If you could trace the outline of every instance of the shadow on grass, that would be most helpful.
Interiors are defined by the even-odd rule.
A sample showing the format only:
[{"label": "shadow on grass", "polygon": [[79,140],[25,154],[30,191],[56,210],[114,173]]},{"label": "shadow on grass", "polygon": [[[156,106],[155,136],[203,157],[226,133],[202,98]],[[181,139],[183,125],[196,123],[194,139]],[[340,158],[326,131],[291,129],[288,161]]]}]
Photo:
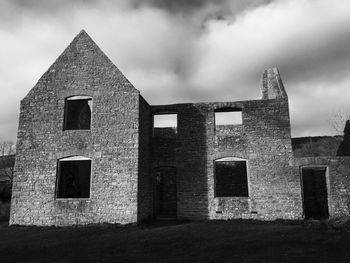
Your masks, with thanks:
[{"label": "shadow on grass", "polygon": [[342,231],[335,231],[324,222],[277,220],[278,221],[267,222],[252,220],[230,220],[228,221],[210,221],[192,222],[188,221],[152,222],[136,225],[113,225],[109,224],[65,227],[31,227],[13,226],[0,228],[0,248],[1,262],[155,262],[297,262],[348,262],[348,252],[350,248],[350,233]]}]

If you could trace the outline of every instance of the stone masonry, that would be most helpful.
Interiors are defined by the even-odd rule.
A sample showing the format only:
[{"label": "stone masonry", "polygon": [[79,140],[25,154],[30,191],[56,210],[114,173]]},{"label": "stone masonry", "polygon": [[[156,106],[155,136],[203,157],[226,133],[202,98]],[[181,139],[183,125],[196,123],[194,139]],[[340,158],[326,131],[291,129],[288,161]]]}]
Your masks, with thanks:
[{"label": "stone masonry", "polygon": [[[10,223],[14,225],[67,225],[101,223],[135,223],[150,218],[160,217],[162,211],[179,219],[201,220],[206,219],[250,218],[267,220],[282,219],[302,219],[304,215],[301,179],[301,167],[322,165],[327,167],[329,207],[329,215],[333,217],[348,215],[350,210],[348,193],[350,189],[348,168],[349,160],[345,157],[313,159],[294,159],[292,154],[288,98],[277,68],[267,69],[263,74],[260,86],[262,94],[262,100],[176,104],[168,105],[149,105],[128,80],[98,47],[85,31],[81,31],[21,102]],[[68,157],[78,157],[91,159],[90,194],[88,198],[59,198],[57,193],[59,168],[58,163]],[[247,167],[248,197],[215,197],[215,162],[225,159],[246,161]],[[64,130],[65,101],[72,96],[87,96],[92,99],[90,129]],[[243,123],[224,126],[215,126],[215,111],[240,111]],[[153,128],[154,114],[177,114],[177,128]]]}]

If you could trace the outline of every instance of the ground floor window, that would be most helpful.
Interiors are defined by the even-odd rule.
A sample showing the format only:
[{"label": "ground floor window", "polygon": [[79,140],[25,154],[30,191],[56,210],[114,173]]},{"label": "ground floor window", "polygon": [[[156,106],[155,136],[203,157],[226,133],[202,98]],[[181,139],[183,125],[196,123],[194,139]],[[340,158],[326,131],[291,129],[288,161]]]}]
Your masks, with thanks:
[{"label": "ground floor window", "polygon": [[246,160],[238,160],[231,158],[223,158],[223,159],[215,161],[215,197],[248,197],[247,167]]},{"label": "ground floor window", "polygon": [[57,179],[57,183],[56,198],[90,198],[90,189],[91,167],[91,159],[85,157],[75,156],[62,159],[58,160]]}]

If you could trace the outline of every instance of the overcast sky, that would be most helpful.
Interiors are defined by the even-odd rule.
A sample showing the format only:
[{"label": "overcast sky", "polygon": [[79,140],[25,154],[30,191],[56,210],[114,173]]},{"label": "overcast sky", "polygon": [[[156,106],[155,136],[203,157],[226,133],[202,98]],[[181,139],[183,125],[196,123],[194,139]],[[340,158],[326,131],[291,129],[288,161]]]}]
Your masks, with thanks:
[{"label": "overcast sky", "polygon": [[231,0],[202,1],[170,0],[128,0],[122,1],[92,0],[79,1],[65,0],[0,0],[0,140],[15,140],[18,120],[19,103],[80,30],[84,28],[100,47],[141,93],[150,104],[162,104],[186,102],[247,100],[260,98],[259,83],[262,70],[277,65],[289,97],[293,137],[334,134],[328,122],[334,112],[350,107],[350,0],[277,0],[273,1]]}]

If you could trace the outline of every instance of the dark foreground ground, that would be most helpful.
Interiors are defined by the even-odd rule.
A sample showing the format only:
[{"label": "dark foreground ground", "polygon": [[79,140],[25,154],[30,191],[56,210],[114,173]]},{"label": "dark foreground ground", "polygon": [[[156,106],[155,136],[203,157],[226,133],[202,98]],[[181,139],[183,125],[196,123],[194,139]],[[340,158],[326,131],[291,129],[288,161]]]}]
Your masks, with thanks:
[{"label": "dark foreground ground", "polygon": [[318,223],[292,223],[279,222],[270,223],[235,221],[218,221],[214,222],[205,222],[187,223],[162,226],[128,226],[124,227],[112,226],[97,226],[58,228],[20,227],[7,227],[4,223],[0,227],[0,263],[11,262],[240,262],[309,262],[314,263],[325,262],[329,263],[340,262],[350,262],[350,233],[340,229],[334,229],[326,224]]}]

